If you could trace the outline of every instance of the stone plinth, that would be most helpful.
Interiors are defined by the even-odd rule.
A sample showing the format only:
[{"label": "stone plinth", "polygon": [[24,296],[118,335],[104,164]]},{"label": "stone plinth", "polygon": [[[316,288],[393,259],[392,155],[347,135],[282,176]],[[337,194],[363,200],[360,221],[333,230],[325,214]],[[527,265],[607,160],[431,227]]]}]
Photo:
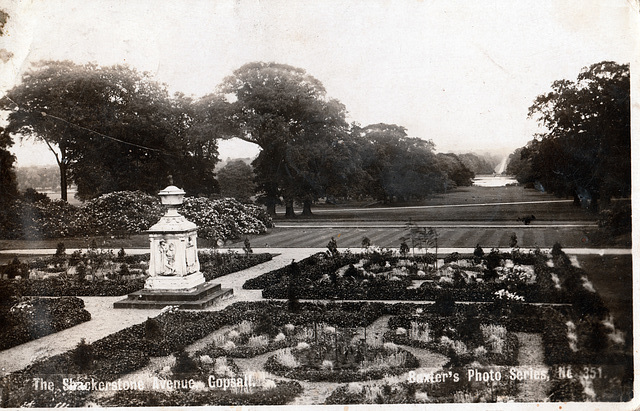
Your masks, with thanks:
[{"label": "stone plinth", "polygon": [[233,289],[224,289],[218,284],[204,283],[188,291],[182,290],[178,291],[166,290],[150,290],[146,288],[142,290],[129,294],[127,298],[114,303],[114,308],[132,308],[147,309],[162,308],[168,306],[177,306],[184,309],[203,309],[214,304],[223,299],[231,297],[233,293]]}]

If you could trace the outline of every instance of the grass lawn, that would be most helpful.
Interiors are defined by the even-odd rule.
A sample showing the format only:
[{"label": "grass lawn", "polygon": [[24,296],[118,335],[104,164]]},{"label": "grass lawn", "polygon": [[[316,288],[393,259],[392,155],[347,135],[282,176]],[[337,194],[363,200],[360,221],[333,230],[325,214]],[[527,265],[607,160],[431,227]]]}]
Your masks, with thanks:
[{"label": "grass lawn", "polygon": [[[595,216],[585,210],[572,206],[572,199],[558,197],[521,187],[477,187],[473,186],[453,190],[446,194],[437,195],[429,199],[408,203],[377,204],[371,207],[352,206],[347,204],[335,205],[318,204],[311,209],[314,214],[310,219],[350,220],[361,221],[405,221],[411,220],[448,221],[516,221],[520,217],[533,214],[537,221],[595,221]],[[530,204],[499,204],[502,203],[529,202],[543,202],[548,203]],[[282,210],[278,210],[278,219],[284,219]],[[304,219],[301,215],[297,219]]]}]

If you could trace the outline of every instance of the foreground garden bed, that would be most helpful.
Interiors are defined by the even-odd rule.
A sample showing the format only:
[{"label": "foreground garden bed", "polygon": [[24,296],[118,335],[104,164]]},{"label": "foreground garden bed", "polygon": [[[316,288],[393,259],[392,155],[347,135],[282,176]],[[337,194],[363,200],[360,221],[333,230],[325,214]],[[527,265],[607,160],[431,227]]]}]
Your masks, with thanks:
[{"label": "foreground garden bed", "polygon": [[[296,380],[347,382],[327,398],[327,403],[413,403],[517,400],[526,382],[507,378],[497,381],[483,379],[482,374],[500,371],[505,377],[518,367],[518,342],[511,333],[518,332],[536,334],[545,358],[538,363],[524,366],[544,370],[548,376],[537,400],[624,401],[630,397],[633,378],[632,358],[625,338],[617,339],[616,329],[609,326],[607,317],[591,314],[586,317],[573,306],[558,307],[529,305],[523,310],[512,304],[422,304],[408,303],[390,304],[358,302],[293,304],[272,301],[236,303],[218,312],[195,312],[167,309],[158,317],[128,328],[90,344],[82,344],[72,351],[46,359],[5,377],[2,382],[2,407],[16,407],[27,403],[33,406],[50,407],[57,405],[82,406],[95,403],[104,406],[163,405],[267,405],[288,403],[302,391]],[[144,386],[132,389],[109,389],[65,390],[64,378],[108,383],[144,381]],[[433,367],[429,353],[438,353],[437,369],[431,368],[440,380],[410,377],[413,370]],[[385,329],[383,343],[366,331],[380,316],[390,316]],[[255,376],[254,385],[248,386],[243,383],[254,372],[268,371],[295,380],[289,383],[277,379]],[[590,337],[601,325],[604,344],[594,345]],[[52,384],[52,390],[34,388],[34,381],[39,378]],[[602,367],[602,374],[589,383],[589,372],[596,366]],[[249,368],[240,369],[232,358],[248,358]],[[236,381],[236,387],[215,385],[225,379]],[[160,366],[149,368],[151,358],[161,358]],[[467,379],[469,370],[478,371],[479,379]],[[566,377],[566,367],[573,367],[572,377]],[[200,348],[184,349],[197,341]],[[179,382],[169,389],[166,380]],[[443,355],[449,361],[443,365]]]},{"label": "foreground garden bed", "polygon": [[84,303],[81,299],[74,297],[48,298],[13,298],[5,295],[0,306],[0,324],[2,324],[2,334],[0,334],[0,351],[71,327],[91,319],[91,314],[84,307]]}]

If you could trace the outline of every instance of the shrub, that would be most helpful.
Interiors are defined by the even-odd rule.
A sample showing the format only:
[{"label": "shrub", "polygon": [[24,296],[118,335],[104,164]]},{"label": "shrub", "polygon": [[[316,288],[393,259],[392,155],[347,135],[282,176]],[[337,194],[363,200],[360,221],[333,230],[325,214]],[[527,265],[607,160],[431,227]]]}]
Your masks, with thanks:
[{"label": "shrub", "polygon": [[179,211],[186,218],[198,225],[198,235],[203,238],[214,240],[240,239],[242,235],[253,234],[263,234],[267,228],[272,226],[272,220],[261,207],[250,204],[243,204],[232,198],[228,198],[217,200],[190,197],[185,199]]},{"label": "shrub", "polygon": [[95,235],[119,235],[139,233],[147,229],[158,221],[164,213],[163,208],[158,197],[139,191],[122,191],[105,194],[85,203],[82,209],[88,220],[88,230]]},{"label": "shrub", "polygon": [[300,364],[292,353],[290,349],[282,349],[276,354],[275,358],[278,363],[284,367],[292,369],[298,367]]},{"label": "shrub", "polygon": [[598,223],[599,227],[614,235],[630,232],[632,227],[631,220],[631,205],[627,203],[617,202],[611,208],[600,211],[598,218]]},{"label": "shrub", "polygon": [[181,350],[174,354],[176,359],[175,363],[171,369],[172,373],[178,375],[191,375],[199,371],[199,368],[195,360],[191,358],[189,354],[185,350]]},{"label": "shrub", "polygon": [[72,353],[72,360],[75,365],[78,366],[81,371],[86,371],[90,369],[93,364],[94,359],[93,352],[93,348],[87,344],[83,337]]}]

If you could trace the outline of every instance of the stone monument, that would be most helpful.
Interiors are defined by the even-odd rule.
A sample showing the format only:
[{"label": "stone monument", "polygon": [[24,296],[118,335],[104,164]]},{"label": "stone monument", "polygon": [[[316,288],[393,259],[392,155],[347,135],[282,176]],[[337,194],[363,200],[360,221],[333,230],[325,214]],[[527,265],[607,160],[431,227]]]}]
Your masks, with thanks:
[{"label": "stone monument", "polygon": [[144,289],[131,294],[125,299],[114,303],[114,308],[153,308],[171,305],[177,305],[183,308],[203,308],[212,304],[219,299],[233,293],[233,289],[222,289],[220,284],[208,284],[200,270],[197,248],[197,226],[178,213],[178,208],[182,203],[185,192],[177,187],[170,186],[159,192],[163,205],[168,209],[157,223],[148,229],[150,244],[149,276],[146,281]]}]

